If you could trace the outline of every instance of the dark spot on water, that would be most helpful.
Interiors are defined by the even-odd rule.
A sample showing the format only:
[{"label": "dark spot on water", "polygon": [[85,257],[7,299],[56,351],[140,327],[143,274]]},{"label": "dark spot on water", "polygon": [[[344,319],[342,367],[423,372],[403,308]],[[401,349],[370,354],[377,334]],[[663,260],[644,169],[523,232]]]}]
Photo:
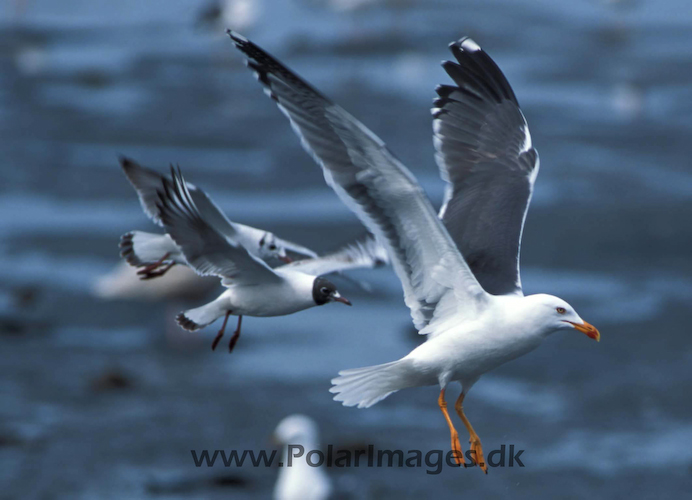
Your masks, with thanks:
[{"label": "dark spot on water", "polygon": [[220,487],[227,487],[242,488],[247,487],[248,481],[244,478],[240,476],[231,474],[227,474],[225,475],[221,475],[211,478],[211,482],[213,486]]},{"label": "dark spot on water", "polygon": [[133,388],[133,381],[125,374],[117,370],[111,370],[104,373],[92,381],[91,385],[91,389],[96,392],[119,391]]},{"label": "dark spot on water", "polygon": [[26,334],[28,329],[26,322],[17,318],[13,317],[0,317],[0,333],[4,335],[11,336],[21,336]]}]

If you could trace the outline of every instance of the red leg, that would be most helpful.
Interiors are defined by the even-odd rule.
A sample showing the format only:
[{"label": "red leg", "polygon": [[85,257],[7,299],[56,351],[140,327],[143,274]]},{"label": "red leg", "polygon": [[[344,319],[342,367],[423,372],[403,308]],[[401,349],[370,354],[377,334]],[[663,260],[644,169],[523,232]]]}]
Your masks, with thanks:
[{"label": "red leg", "polygon": [[238,340],[240,335],[242,319],[242,315],[240,315],[238,321],[237,327],[233,335],[230,340],[229,345],[229,352],[232,352]]},{"label": "red leg", "polygon": [[151,279],[162,276],[171,268],[177,263],[171,262],[164,267],[158,270],[148,272],[140,276],[140,280],[146,280]]},{"label": "red leg", "polygon": [[154,272],[155,270],[163,264],[170,255],[168,251],[163,257],[154,263],[145,266],[140,269],[137,274],[143,277],[140,279],[149,279],[160,276],[164,274],[176,263],[174,262],[169,264],[162,270]]},{"label": "red leg", "polygon": [[224,334],[228,319],[231,313],[230,309],[229,311],[226,312],[225,318],[222,326],[220,330],[214,340],[212,344],[212,350],[214,350]]}]

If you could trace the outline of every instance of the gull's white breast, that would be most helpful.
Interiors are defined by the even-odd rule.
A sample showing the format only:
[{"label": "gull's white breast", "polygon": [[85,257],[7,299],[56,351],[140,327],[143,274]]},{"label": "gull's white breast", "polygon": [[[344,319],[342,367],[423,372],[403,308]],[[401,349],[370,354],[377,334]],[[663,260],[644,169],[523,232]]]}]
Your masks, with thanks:
[{"label": "gull's white breast", "polygon": [[419,373],[422,379],[419,384],[434,384],[438,382],[438,377],[444,377],[446,382],[452,381],[473,382],[481,375],[538,347],[545,336],[527,317],[522,304],[524,296],[493,296],[485,310],[476,318],[472,320],[465,318],[445,331],[435,335],[412,352],[406,357],[412,360],[415,371]]},{"label": "gull's white breast", "polygon": [[298,272],[283,272],[275,270],[283,279],[278,283],[273,282],[249,285],[231,285],[224,294],[229,300],[232,314],[260,317],[280,316],[291,314],[315,306],[312,292],[314,277]]}]

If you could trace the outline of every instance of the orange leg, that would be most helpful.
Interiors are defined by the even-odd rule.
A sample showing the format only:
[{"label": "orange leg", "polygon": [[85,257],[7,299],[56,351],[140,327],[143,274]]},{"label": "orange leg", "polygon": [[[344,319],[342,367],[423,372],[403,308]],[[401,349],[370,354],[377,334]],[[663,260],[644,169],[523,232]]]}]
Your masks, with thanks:
[{"label": "orange leg", "polygon": [[465,394],[462,392],[456,402],[455,407],[457,413],[463,422],[470,436],[470,446],[472,458],[475,464],[480,466],[480,467],[487,475],[488,471],[487,465],[484,458],[483,451],[480,439],[473,428],[463,411],[463,402]]},{"label": "orange leg", "polygon": [[464,462],[463,455],[457,431],[454,427],[447,410],[447,404],[444,398],[445,389],[442,389],[438,399],[438,404],[446,420],[450,430],[451,438],[451,447],[454,454],[454,457],[457,464],[466,466]]}]

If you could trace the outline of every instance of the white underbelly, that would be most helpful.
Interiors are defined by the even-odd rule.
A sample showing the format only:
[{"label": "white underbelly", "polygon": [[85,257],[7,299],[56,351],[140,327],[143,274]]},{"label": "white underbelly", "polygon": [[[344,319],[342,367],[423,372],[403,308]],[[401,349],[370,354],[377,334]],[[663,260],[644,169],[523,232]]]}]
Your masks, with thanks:
[{"label": "white underbelly", "polygon": [[294,313],[311,307],[315,305],[311,296],[308,298],[298,294],[287,286],[239,286],[231,288],[227,291],[233,315],[243,315],[261,317],[281,316]]},{"label": "white underbelly", "polygon": [[468,331],[445,335],[430,339],[411,353],[418,370],[429,375],[426,379],[431,378],[433,373],[438,374],[445,373],[449,381],[470,381],[491,370],[536,348],[540,343],[540,338],[526,335],[522,332],[496,331]]}]

